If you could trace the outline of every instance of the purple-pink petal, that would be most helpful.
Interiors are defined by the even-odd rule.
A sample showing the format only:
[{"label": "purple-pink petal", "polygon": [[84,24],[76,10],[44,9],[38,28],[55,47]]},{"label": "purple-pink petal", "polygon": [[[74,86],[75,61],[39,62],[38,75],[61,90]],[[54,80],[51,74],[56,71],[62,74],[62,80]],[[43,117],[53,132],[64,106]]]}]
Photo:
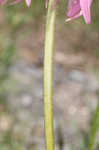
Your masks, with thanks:
[{"label": "purple-pink petal", "polygon": [[59,0],[54,0],[53,7],[54,8],[55,8]]},{"label": "purple-pink petal", "polygon": [[5,5],[3,4],[7,3],[8,0],[0,0],[0,5]]},{"label": "purple-pink petal", "polygon": [[30,7],[31,3],[31,0],[25,0],[28,7]]},{"label": "purple-pink petal", "polygon": [[[79,13],[81,9],[80,6],[79,0],[77,0],[72,3],[70,4],[69,2],[69,9],[67,13],[67,17],[71,18],[72,17]],[[71,1],[72,0],[70,0],[70,1]]]},{"label": "purple-pink petal", "polygon": [[45,2],[45,6],[47,9],[48,5],[48,0],[46,0]]},{"label": "purple-pink petal", "polygon": [[91,21],[90,8],[92,1],[93,0],[80,0],[80,4],[83,15],[84,18],[86,23],[89,24]]},{"label": "purple-pink petal", "polygon": [[67,21],[73,19],[80,17],[82,14],[83,16],[85,21],[88,25],[91,21],[91,17],[90,10],[91,4],[93,0],[69,0],[68,7],[67,17],[68,17]]}]

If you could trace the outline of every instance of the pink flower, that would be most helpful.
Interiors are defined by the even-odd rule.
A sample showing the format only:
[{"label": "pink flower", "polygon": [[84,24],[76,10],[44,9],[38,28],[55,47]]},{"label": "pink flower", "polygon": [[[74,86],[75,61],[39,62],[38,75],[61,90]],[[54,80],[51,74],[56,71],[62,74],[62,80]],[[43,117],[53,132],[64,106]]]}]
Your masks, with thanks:
[{"label": "pink flower", "polygon": [[25,0],[26,3],[29,8],[31,4],[31,0]]},{"label": "pink flower", "polygon": [[[80,18],[78,17],[83,16],[86,23],[87,24],[89,24],[91,21],[91,16],[90,11],[91,5],[93,0],[67,0],[69,1],[68,4],[68,10],[67,15],[68,19],[67,17],[66,21],[69,21],[73,19]],[[57,3],[59,0],[53,0],[52,10],[56,7]],[[23,0],[13,0],[10,4],[12,5],[20,2],[21,1]],[[0,0],[0,5],[4,5],[7,1],[8,3],[8,0]],[[26,3],[29,8],[31,4],[31,0],[25,0]],[[48,4],[49,0],[45,0],[46,9],[48,6]]]},{"label": "pink flower", "polygon": [[92,2],[92,0],[69,0],[68,6],[68,10],[67,15],[68,19],[65,21],[67,21],[78,18],[78,17],[83,16],[86,23],[87,24],[89,24],[91,22],[91,18],[90,9]]}]

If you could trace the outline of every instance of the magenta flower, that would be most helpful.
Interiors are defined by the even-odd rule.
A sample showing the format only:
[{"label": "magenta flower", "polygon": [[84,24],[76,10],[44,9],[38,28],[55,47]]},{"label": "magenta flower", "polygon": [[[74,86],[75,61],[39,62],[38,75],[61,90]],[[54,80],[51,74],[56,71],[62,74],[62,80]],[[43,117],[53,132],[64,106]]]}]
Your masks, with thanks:
[{"label": "magenta flower", "polygon": [[[67,17],[66,21],[69,21],[73,19],[80,18],[78,17],[83,16],[86,23],[87,24],[89,24],[91,21],[91,16],[90,11],[91,5],[93,0],[67,0],[69,1],[68,4],[68,10],[67,15],[68,19]],[[56,7],[57,3],[59,0],[53,0],[52,10]],[[10,3],[11,5],[19,3],[19,2],[23,0],[15,0]],[[7,1],[8,3],[8,0],[0,0],[0,5],[4,5]],[[31,0],[25,0],[26,3],[29,8],[31,4]],[[48,4],[49,0],[45,0],[46,9],[48,6]]]},{"label": "magenta flower", "polygon": [[67,21],[71,21],[69,20],[75,19],[81,16],[83,16],[86,23],[87,24],[89,24],[91,21],[90,9],[92,1],[93,0],[69,0],[68,9],[67,15],[68,19],[65,20]]}]

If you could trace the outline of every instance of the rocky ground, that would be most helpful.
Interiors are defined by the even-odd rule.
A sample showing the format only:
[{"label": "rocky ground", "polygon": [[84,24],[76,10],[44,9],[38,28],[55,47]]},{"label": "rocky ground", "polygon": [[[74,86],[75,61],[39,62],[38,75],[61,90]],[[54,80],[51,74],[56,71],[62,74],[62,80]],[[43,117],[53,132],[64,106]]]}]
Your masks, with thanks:
[{"label": "rocky ground", "polygon": [[[57,145],[58,150],[60,146],[59,144],[59,140],[63,142],[63,149],[67,150],[71,149],[71,144],[73,147],[73,149],[80,149],[80,145],[76,144],[79,142],[82,143],[82,133],[80,132],[85,132],[89,131],[89,121],[91,117],[91,112],[95,109],[97,101],[97,97],[96,93],[99,89],[98,82],[95,77],[95,76],[87,72],[84,72],[78,69],[74,68],[69,70],[69,71],[59,64],[55,63],[54,76],[54,97],[53,101],[54,119],[55,137]],[[7,131],[9,127],[13,133],[13,136],[19,137],[23,138],[26,148],[33,146],[37,149],[44,149],[44,133],[43,110],[43,105],[42,86],[43,88],[42,81],[42,67],[35,65],[29,65],[22,61],[10,67],[9,72],[10,77],[6,83],[8,87],[7,104],[9,115],[7,116],[1,117],[2,123],[0,127]],[[8,117],[8,122],[7,120]]]}]

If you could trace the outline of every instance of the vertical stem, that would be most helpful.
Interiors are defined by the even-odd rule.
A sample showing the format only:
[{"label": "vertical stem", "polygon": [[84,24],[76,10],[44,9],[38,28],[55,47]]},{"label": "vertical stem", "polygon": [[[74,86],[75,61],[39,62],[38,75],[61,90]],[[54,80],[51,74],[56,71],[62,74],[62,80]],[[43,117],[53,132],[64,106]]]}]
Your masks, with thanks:
[{"label": "vertical stem", "polygon": [[88,150],[93,150],[93,148],[96,136],[97,131],[99,127],[99,102],[98,102],[96,110],[94,116],[92,124],[91,134],[89,140],[89,146]]},{"label": "vertical stem", "polygon": [[47,14],[46,23],[46,27],[45,40],[44,57],[44,118],[45,132],[45,136],[46,150],[54,150],[54,141],[53,124],[53,118],[52,101],[52,82],[53,78],[52,80],[53,64],[53,57],[54,41],[54,34],[55,18],[55,8],[53,11],[52,8],[53,0],[49,0],[48,10]]}]

